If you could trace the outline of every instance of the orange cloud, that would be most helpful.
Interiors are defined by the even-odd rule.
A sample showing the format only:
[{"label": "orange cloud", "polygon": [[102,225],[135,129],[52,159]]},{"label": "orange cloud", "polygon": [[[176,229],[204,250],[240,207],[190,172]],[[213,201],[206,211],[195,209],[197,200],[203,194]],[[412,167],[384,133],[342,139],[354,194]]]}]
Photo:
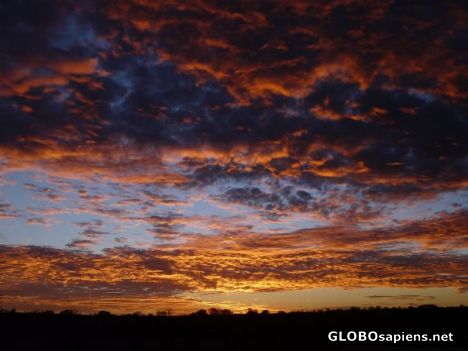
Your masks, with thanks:
[{"label": "orange cloud", "polygon": [[319,287],[434,287],[452,286],[461,289],[467,287],[464,278],[466,259],[452,251],[466,247],[466,215],[462,212],[451,215],[443,215],[439,218],[382,230],[361,230],[350,227],[325,228],[273,235],[250,234],[231,234],[212,237],[208,240],[205,236],[188,235],[186,242],[172,245],[167,244],[147,250],[124,248],[107,249],[101,254],[29,246],[1,247],[0,265],[3,269],[0,278],[2,295],[20,301],[34,295],[40,299],[55,298],[65,305],[73,305],[77,299],[83,299],[82,291],[86,288],[87,296],[94,297],[96,302],[94,308],[101,308],[105,305],[108,294],[112,293],[117,300],[124,298],[134,302],[130,306],[138,305],[137,300],[177,295],[181,291],[192,292],[215,291],[221,292],[291,290]]},{"label": "orange cloud", "polygon": [[[5,75],[0,80],[0,96],[23,95],[33,88],[41,87],[60,86],[67,86],[71,80],[77,79],[81,76],[91,75],[97,72],[97,66],[98,62],[97,58],[90,58],[88,59],[68,59],[52,61],[46,61],[40,60],[36,62],[30,62],[20,68],[12,70]],[[49,69],[51,73],[41,76],[36,73],[40,69]]]},{"label": "orange cloud", "polygon": [[[274,2],[266,12],[254,3],[244,6],[241,12],[232,6],[198,1],[189,6],[174,2],[150,2],[134,1],[121,3],[108,9],[111,18],[125,21],[140,31],[157,36],[159,40],[158,51],[160,57],[178,64],[180,69],[195,75],[201,81],[205,75],[212,76],[225,86],[238,102],[244,104],[258,98],[267,100],[273,95],[301,98],[310,93],[318,82],[331,78],[357,84],[361,89],[365,89],[380,76],[384,75],[390,79],[388,86],[398,87],[401,75],[416,75],[436,79],[436,85],[430,89],[431,93],[460,100],[465,95],[457,81],[464,70],[459,60],[459,55],[448,48],[442,30],[435,34],[430,28],[435,24],[413,16],[401,17],[400,24],[411,29],[397,37],[380,24],[392,10],[392,1],[364,5],[361,1],[337,1],[313,4],[306,1],[296,1],[292,4],[286,1]],[[335,35],[338,19],[332,17],[341,9],[349,22],[349,30],[343,30],[340,36]],[[453,21],[450,25],[457,28],[462,26],[467,14],[453,7],[448,9]],[[420,50],[419,34],[427,32],[432,36],[431,43]],[[274,22],[279,14],[290,19],[279,23]],[[352,11],[365,7],[365,13],[362,9],[357,17]],[[186,26],[190,26],[191,31],[185,31]]]}]

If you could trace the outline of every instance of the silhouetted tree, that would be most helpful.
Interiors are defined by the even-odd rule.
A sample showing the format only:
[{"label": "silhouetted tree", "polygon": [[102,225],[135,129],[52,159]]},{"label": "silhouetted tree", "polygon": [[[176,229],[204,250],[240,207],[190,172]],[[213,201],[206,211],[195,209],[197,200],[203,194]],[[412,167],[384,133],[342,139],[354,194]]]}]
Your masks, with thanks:
[{"label": "silhouetted tree", "polygon": [[158,316],[170,316],[171,314],[172,313],[168,310],[159,310],[161,311],[157,311],[156,314]]},{"label": "silhouetted tree", "polygon": [[424,305],[419,305],[418,308],[423,309],[437,309],[438,307],[437,305],[433,304],[422,304]]},{"label": "silhouetted tree", "polygon": [[208,310],[208,314],[211,315],[220,315],[221,313],[221,311],[219,309],[215,308],[211,308],[209,309]]},{"label": "silhouetted tree", "polygon": [[77,314],[77,311],[69,309],[65,309],[67,310],[62,310],[62,311],[58,313],[61,315],[73,315]]},{"label": "silhouetted tree", "polygon": [[[2,350],[31,350],[35,349],[56,350],[63,350],[65,345],[75,346],[81,350],[93,350],[96,345],[106,345],[108,349],[142,350],[173,349],[175,345],[181,345],[183,349],[198,350],[205,350],[215,342],[219,349],[229,348],[242,350],[275,349],[297,350],[305,346],[309,349],[312,341],[317,350],[328,349],[329,342],[325,335],[333,328],[345,330],[351,325],[357,330],[371,328],[401,332],[401,328],[411,327],[416,322],[420,328],[430,333],[448,330],[459,336],[453,345],[457,349],[467,349],[468,340],[464,338],[468,311],[467,307],[424,308],[362,308],[356,311],[351,309],[273,313],[266,314],[265,310],[257,311],[251,308],[248,312],[249,316],[223,316],[230,310],[216,309],[219,316],[208,316],[208,310],[200,310],[189,317],[185,316],[153,318],[129,314],[122,316],[111,315],[105,318],[99,318],[99,313],[92,315],[63,316],[58,314],[46,315],[40,311],[32,312],[0,313],[0,324],[3,328]],[[43,338],[54,329],[54,338]],[[66,315],[75,311],[65,310]],[[6,341],[13,345],[5,345]]]},{"label": "silhouetted tree", "polygon": [[207,311],[205,309],[201,309],[193,313],[192,314],[192,315],[197,316],[205,316],[207,315]]},{"label": "silhouetted tree", "polygon": [[112,315],[111,312],[103,310],[99,311],[97,314],[97,316],[102,317],[107,317]]},{"label": "silhouetted tree", "polygon": [[43,314],[48,315],[54,315],[55,313],[54,311],[50,310],[45,310],[40,312]]},{"label": "silhouetted tree", "polygon": [[246,313],[248,315],[257,315],[258,313],[259,312],[255,309],[249,308],[248,309]]}]

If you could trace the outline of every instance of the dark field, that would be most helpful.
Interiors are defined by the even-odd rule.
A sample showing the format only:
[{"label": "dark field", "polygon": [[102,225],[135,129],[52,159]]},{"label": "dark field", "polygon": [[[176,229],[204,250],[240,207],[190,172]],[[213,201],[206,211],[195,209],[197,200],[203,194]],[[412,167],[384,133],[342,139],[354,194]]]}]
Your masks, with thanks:
[{"label": "dark field", "polygon": [[[0,321],[2,325],[2,350],[48,350],[52,349],[69,350],[248,350],[278,349],[286,350],[303,349],[308,350],[339,349],[354,350],[408,350],[415,349],[422,350],[443,349],[468,350],[468,307],[439,308],[431,306],[400,309],[358,309],[300,313],[221,315],[157,316],[128,315],[118,316],[102,313],[98,315],[81,315],[69,313],[22,313],[6,312],[0,313]],[[454,342],[414,342],[410,343],[364,342],[329,342],[327,335],[332,330],[347,332],[352,331],[375,331],[379,333],[439,333],[454,333]]]}]

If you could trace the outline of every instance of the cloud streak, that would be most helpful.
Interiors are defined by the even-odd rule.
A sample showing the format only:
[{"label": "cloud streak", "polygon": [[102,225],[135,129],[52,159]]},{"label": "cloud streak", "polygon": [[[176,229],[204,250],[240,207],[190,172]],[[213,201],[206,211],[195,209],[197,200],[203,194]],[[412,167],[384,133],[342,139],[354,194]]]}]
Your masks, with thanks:
[{"label": "cloud streak", "polygon": [[[463,291],[468,286],[465,275],[466,257],[455,250],[466,247],[465,213],[399,227],[388,232],[362,231],[345,228],[330,228],[273,235],[247,234],[217,236],[209,239],[201,236],[193,236],[184,243],[156,246],[150,249],[136,249],[125,247],[106,249],[100,254],[75,250],[54,249],[35,246],[1,246],[2,295],[23,298],[34,296],[40,299],[93,297],[98,301],[109,296],[132,299],[161,297],[161,299],[175,297],[184,292],[285,291],[323,287],[341,286],[350,289],[360,287],[390,287],[394,286],[420,288],[453,286]],[[444,232],[438,232],[442,228],[450,228],[451,241],[442,243]],[[86,244],[84,239],[69,247],[80,248]]]}]

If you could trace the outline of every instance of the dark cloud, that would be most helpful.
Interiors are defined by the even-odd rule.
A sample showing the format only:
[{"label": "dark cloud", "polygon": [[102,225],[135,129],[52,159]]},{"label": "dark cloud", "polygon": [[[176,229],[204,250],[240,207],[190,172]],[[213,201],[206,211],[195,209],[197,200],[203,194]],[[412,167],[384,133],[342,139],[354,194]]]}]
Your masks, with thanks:
[{"label": "dark cloud", "polygon": [[79,227],[88,227],[95,226],[100,227],[103,225],[103,221],[100,219],[93,219],[95,220],[86,221],[76,222],[75,224]]},{"label": "dark cloud", "polygon": [[[7,292],[19,295],[44,294],[48,281],[52,294],[101,294],[99,288],[119,295],[143,296],[209,289],[241,290],[298,289],[320,286],[356,287],[365,284],[418,287],[467,286],[463,274],[467,256],[460,253],[466,246],[466,209],[460,194],[466,191],[468,135],[466,73],[466,5],[459,1],[430,2],[337,0],[331,1],[278,1],[234,2],[102,1],[79,1],[6,1],[0,5],[0,175],[23,171],[45,175],[43,180],[22,174],[25,193],[34,200],[60,203],[61,208],[28,204],[24,212],[6,201],[0,204],[0,219],[24,218],[25,223],[48,226],[56,219],[50,216],[86,214],[92,217],[72,219],[79,232],[66,246],[71,250],[24,246],[0,248],[4,273],[0,278]],[[123,247],[91,253],[109,231],[108,219],[127,225],[143,226],[157,247],[140,250]],[[429,213],[425,221],[407,218],[426,208],[409,206],[414,201],[424,201]],[[135,244],[118,231],[115,244]],[[246,205],[253,211],[235,213],[233,205]],[[210,213],[215,205],[231,214],[223,216]],[[448,193],[453,207],[439,210]],[[304,229],[310,221],[320,222],[321,228]],[[291,225],[290,232],[282,232],[285,224]]]},{"label": "dark cloud", "polygon": [[[345,180],[404,177],[430,177],[432,182],[460,181],[467,173],[465,158],[467,121],[460,82],[463,72],[463,58],[458,48],[462,38],[464,9],[456,2],[418,6],[397,1],[365,6],[360,1],[341,3],[250,4],[240,8],[225,4],[214,5],[199,1],[191,8],[158,2],[119,2],[98,8],[86,2],[81,5],[68,3],[48,4],[53,10],[38,16],[47,6],[36,4],[33,9],[21,3],[7,3],[2,10],[9,19],[4,21],[3,60],[11,73],[5,78],[1,104],[4,128],[0,139],[6,159],[12,160],[12,153],[35,154],[42,149],[42,162],[50,163],[47,153],[62,154],[60,167],[77,168],[79,163],[105,171],[118,166],[131,173],[154,173],[149,165],[144,166],[145,154],[155,148],[196,148],[202,146],[227,153],[230,163],[202,158],[184,160],[179,166],[188,168],[181,182],[194,185],[209,184],[219,180],[284,175],[293,168],[295,177],[312,172]],[[109,159],[103,165],[85,154],[106,153],[113,146],[116,153],[133,147],[141,162],[139,167],[130,171],[131,165]],[[251,154],[267,155],[275,152],[283,155],[251,164],[234,157],[239,147]],[[81,145],[78,158],[75,149]]]},{"label": "dark cloud", "polygon": [[103,235],[108,235],[109,233],[105,231],[98,229],[102,227],[104,223],[99,219],[93,220],[74,223],[79,227],[84,229],[79,233],[80,237],[79,239],[75,239],[65,245],[69,248],[76,249],[88,249],[99,243]]},{"label": "dark cloud", "polygon": [[41,199],[46,199],[55,202],[61,202],[65,197],[57,190],[52,188],[46,187],[42,187],[35,184],[29,183],[25,183],[24,186],[27,189],[32,191],[36,194],[35,197]]},{"label": "dark cloud", "polygon": [[7,203],[0,202],[0,220],[3,219],[10,219],[18,217],[20,214],[18,210],[14,208],[11,204]]},{"label": "dark cloud", "polygon": [[255,188],[233,188],[229,190],[219,198],[224,199],[230,202],[239,203],[254,207],[258,207],[263,208],[270,210],[275,209],[280,209],[285,205],[283,205],[281,197],[276,194],[269,194],[264,192],[258,188],[254,187]]},{"label": "dark cloud", "polygon": [[95,245],[98,242],[94,239],[75,239],[65,245],[69,248],[78,249],[86,249],[91,247]]}]

